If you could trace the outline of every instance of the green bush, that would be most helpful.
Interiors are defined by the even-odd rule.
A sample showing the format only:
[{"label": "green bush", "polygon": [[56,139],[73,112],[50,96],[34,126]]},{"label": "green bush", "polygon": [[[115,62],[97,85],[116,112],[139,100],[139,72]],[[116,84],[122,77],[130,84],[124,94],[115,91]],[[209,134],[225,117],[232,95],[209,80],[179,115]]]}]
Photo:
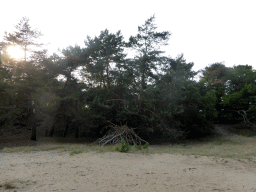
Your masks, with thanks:
[{"label": "green bush", "polygon": [[148,148],[149,144],[147,141],[145,145],[143,145],[143,149],[144,149]]},{"label": "green bush", "polygon": [[134,146],[137,150],[141,150],[142,148],[142,146],[140,145],[136,145]]},{"label": "green bush", "polygon": [[134,147],[138,150],[142,150],[142,147],[144,149],[148,148],[149,144],[148,141],[147,143],[142,146],[143,145],[135,145]]},{"label": "green bush", "polygon": [[121,147],[119,144],[116,148],[116,151],[123,152],[128,152],[131,148],[132,147],[128,144],[130,143],[128,143],[122,138],[120,142],[121,143]]}]

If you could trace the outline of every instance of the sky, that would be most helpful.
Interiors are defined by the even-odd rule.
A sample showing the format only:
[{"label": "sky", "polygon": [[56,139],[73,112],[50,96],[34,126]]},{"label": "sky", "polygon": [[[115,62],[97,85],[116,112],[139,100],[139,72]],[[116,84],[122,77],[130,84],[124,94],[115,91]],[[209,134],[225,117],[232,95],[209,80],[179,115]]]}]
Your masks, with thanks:
[{"label": "sky", "polygon": [[157,31],[171,31],[171,35],[168,46],[164,46],[162,50],[166,51],[165,55],[174,58],[183,53],[187,62],[194,62],[193,70],[198,70],[203,69],[210,64],[218,62],[223,62],[228,68],[239,64],[244,65],[248,64],[256,68],[256,32],[255,21],[256,17],[255,4],[255,0],[159,0],[155,1],[151,0],[76,0],[69,1],[57,0],[7,0],[1,2],[1,7],[0,16],[1,20],[0,27],[0,42],[4,35],[4,31],[11,33],[15,30],[14,25],[18,24],[22,17],[29,17],[32,29],[37,29],[45,35],[41,38],[41,42],[45,43],[50,53],[57,52],[58,48],[62,49],[70,46],[79,45],[84,48],[84,41],[87,36],[93,37],[99,35],[101,31],[108,29],[111,33],[115,33],[120,29],[125,40],[128,40],[131,35],[136,35],[138,27],[154,14],[156,18],[155,22],[158,27]]}]

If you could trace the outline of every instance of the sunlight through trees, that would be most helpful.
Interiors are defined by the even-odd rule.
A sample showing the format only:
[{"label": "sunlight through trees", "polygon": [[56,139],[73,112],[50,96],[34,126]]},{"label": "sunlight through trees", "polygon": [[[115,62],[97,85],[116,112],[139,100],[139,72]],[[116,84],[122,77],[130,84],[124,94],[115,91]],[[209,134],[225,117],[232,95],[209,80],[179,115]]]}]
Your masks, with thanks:
[{"label": "sunlight through trees", "polygon": [[[157,31],[154,14],[139,27],[137,35],[131,36],[128,42],[124,41],[121,31],[113,33],[106,29],[100,32],[98,37],[87,37],[83,48],[77,45],[68,47],[50,56],[37,41],[41,34],[37,29],[31,29],[28,18],[24,17],[16,27],[17,31],[10,33],[5,32],[4,39],[0,44],[1,55],[0,76],[0,131],[26,127],[32,131],[31,139],[36,140],[37,129],[49,136],[66,136],[71,135],[75,137],[92,136],[101,137],[106,134],[111,136],[110,141],[114,141],[118,134],[124,135],[128,142],[133,142],[134,138],[140,138],[144,141],[156,136],[166,137],[174,141],[190,138],[203,136],[213,133],[213,123],[220,122],[243,122],[244,118],[252,125],[256,123],[256,71],[249,65],[241,65],[228,68],[222,62],[210,64],[200,71],[193,71],[194,62],[187,62],[182,53],[175,58],[163,55],[162,49],[167,43],[172,34],[167,31]],[[128,58],[123,50],[134,52],[134,58]],[[198,72],[202,72],[199,81],[194,80]],[[79,70],[81,78],[76,78]],[[111,127],[115,127],[116,131],[110,131]],[[123,127],[129,131],[123,132]]]}]

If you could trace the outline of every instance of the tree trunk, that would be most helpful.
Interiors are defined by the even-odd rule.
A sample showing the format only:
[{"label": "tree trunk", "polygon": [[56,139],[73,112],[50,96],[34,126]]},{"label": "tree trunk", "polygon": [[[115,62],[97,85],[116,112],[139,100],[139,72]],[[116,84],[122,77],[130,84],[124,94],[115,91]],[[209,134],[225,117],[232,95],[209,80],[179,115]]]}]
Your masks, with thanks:
[{"label": "tree trunk", "polygon": [[36,124],[34,124],[32,128],[32,132],[31,139],[32,140],[36,141]]},{"label": "tree trunk", "polygon": [[27,126],[31,127],[32,132],[31,133],[31,140],[37,141],[36,140],[36,118],[33,116],[35,115],[32,111],[31,118],[30,116],[28,123],[30,124]]},{"label": "tree trunk", "polygon": [[53,125],[49,133],[49,137],[53,137],[54,131],[54,127]]},{"label": "tree trunk", "polygon": [[64,132],[63,137],[66,137],[67,136],[67,132],[69,127],[70,122],[70,118],[68,117],[66,117],[66,126]]},{"label": "tree trunk", "polygon": [[75,138],[78,138],[79,136],[79,128],[76,124],[76,127]]},{"label": "tree trunk", "polygon": [[108,58],[106,62],[107,64],[106,70],[107,74],[107,85],[108,89],[110,89],[110,85],[109,72],[109,63]]}]

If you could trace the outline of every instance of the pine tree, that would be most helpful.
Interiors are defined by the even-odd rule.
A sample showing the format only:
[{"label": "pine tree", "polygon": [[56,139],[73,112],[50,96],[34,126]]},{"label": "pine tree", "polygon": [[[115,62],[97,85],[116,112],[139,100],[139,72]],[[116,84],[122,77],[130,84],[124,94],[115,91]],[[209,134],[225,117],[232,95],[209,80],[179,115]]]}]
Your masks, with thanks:
[{"label": "pine tree", "polygon": [[[20,108],[21,113],[20,120],[25,122],[26,125],[31,128],[32,131],[31,140],[36,140],[36,124],[35,109],[33,105],[34,101],[33,98],[33,94],[38,87],[41,82],[40,78],[42,77],[39,66],[34,64],[37,62],[32,55],[37,55],[43,53],[36,48],[43,46],[34,41],[41,36],[41,32],[35,29],[32,29],[29,23],[29,18],[23,17],[20,21],[15,27],[17,31],[10,33],[5,32],[4,40],[1,44],[1,49],[3,50],[2,61],[3,65],[8,69],[12,71],[12,79],[15,83],[16,91],[16,106]],[[11,46],[16,46],[24,51],[24,55],[23,59],[19,60],[14,60],[8,52],[8,48]]]},{"label": "pine tree", "polygon": [[32,29],[29,23],[29,18],[25,17],[23,17],[20,21],[15,27],[17,31],[16,31],[13,33],[9,33],[5,32],[4,40],[7,42],[8,42],[8,46],[13,45],[15,45],[21,47],[24,52],[24,62],[25,64],[28,58],[28,52],[35,53],[36,51],[35,47],[40,47],[43,45],[38,43],[35,40],[42,36],[41,32],[36,29]]},{"label": "pine tree", "polygon": [[111,84],[113,84],[114,80],[114,72],[115,74],[114,67],[123,62],[125,55],[123,52],[124,44],[123,40],[123,36],[121,35],[121,31],[119,31],[115,34],[110,32],[106,29],[100,33],[99,37],[96,37],[92,40],[89,36],[85,42],[87,55],[90,57],[88,64],[86,64],[86,72],[89,73],[87,77],[95,82],[96,86],[98,83],[101,88],[102,84],[104,88],[110,88]]},{"label": "pine tree", "polygon": [[150,81],[153,82],[157,77],[155,75],[159,68],[156,66],[159,66],[163,57],[160,55],[165,52],[160,50],[161,46],[166,45],[171,33],[167,31],[160,32],[156,32],[157,27],[154,23],[155,17],[154,15],[147,19],[143,25],[138,27],[138,34],[135,36],[131,36],[129,40],[128,46],[137,51],[137,55],[133,61],[133,64],[137,71],[137,75],[135,72],[135,80],[137,85],[138,85],[137,89],[140,90],[139,93],[140,97],[139,100],[139,114],[142,110],[143,100],[143,92],[147,87]]}]

